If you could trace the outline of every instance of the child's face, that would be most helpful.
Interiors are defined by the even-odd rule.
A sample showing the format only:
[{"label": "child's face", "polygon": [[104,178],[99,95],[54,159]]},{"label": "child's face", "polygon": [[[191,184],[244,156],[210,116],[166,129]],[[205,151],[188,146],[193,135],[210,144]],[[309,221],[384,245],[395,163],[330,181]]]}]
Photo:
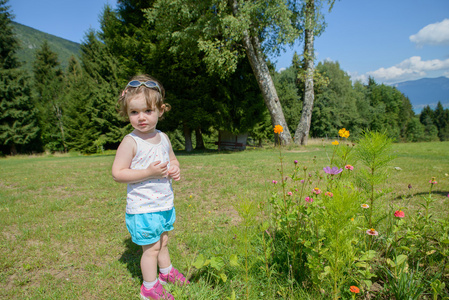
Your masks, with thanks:
[{"label": "child's face", "polygon": [[143,93],[141,93],[136,95],[136,96],[129,100],[128,107],[128,115],[131,125],[138,131],[144,134],[149,133],[154,133],[155,131],[158,120],[163,114],[163,110],[160,111],[156,108],[152,108],[148,107],[146,100]]}]

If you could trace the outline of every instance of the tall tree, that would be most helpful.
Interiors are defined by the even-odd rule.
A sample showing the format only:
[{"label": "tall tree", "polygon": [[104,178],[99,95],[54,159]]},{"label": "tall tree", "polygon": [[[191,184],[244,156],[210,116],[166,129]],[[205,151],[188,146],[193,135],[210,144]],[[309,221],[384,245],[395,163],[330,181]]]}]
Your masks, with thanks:
[{"label": "tall tree", "polygon": [[[311,123],[310,135],[321,137],[326,136],[330,137],[338,135],[338,130],[344,127],[351,131],[352,135],[355,129],[360,127],[361,119],[357,109],[357,98],[349,75],[341,69],[338,62],[326,61],[317,65],[316,74],[320,74],[321,80],[327,82],[318,89],[319,85],[315,85],[315,98]],[[313,82],[317,82],[316,78]]]},{"label": "tall tree", "polygon": [[13,69],[19,67],[19,63],[16,54],[19,46],[18,41],[14,35],[13,30],[11,23],[13,18],[13,16],[9,10],[11,8],[7,4],[9,0],[0,0],[0,67],[3,69]]},{"label": "tall tree", "polygon": [[0,145],[3,145],[2,149],[13,155],[22,152],[40,151],[40,145],[39,134],[40,130],[38,122],[38,110],[34,107],[31,95],[31,87],[29,83],[29,78],[21,70],[15,69],[2,70],[0,72]]},{"label": "tall tree", "polygon": [[37,113],[32,101],[30,81],[27,75],[22,71],[18,69],[20,65],[15,53],[18,48],[18,43],[13,33],[11,23],[13,17],[9,10],[9,6],[6,5],[8,1],[0,0],[0,151],[15,154],[28,151],[39,150],[39,127],[37,121]]},{"label": "tall tree", "polygon": [[438,136],[440,140],[440,141],[444,141],[448,139],[449,123],[449,111],[448,109],[444,109],[442,104],[441,101],[439,101],[434,111],[433,116],[433,120],[435,125],[438,129]]},{"label": "tall tree", "polygon": [[[314,62],[315,58],[314,49],[314,40],[316,36],[320,35],[324,28],[323,18],[320,12],[321,10],[322,4],[321,0],[305,0],[302,13],[304,22],[304,50],[303,54],[304,60],[305,79],[304,98],[301,117],[295,133],[294,140],[296,144],[307,145],[311,122],[314,99],[314,82],[313,78],[314,74]],[[328,0],[329,8],[330,12],[334,4],[335,0]]]},{"label": "tall tree", "polygon": [[237,57],[238,68],[224,80],[216,73],[207,74],[207,66],[197,45],[197,41],[189,46],[188,51],[169,51],[177,44],[170,39],[156,39],[154,27],[154,23],[149,23],[142,10],[152,7],[152,1],[134,0],[124,0],[119,3],[117,10],[106,9],[103,15],[102,31],[99,35],[107,47],[111,49],[111,54],[118,59],[122,68],[129,76],[142,72],[148,73],[160,80],[166,89],[167,102],[174,108],[165,115],[165,121],[158,124],[162,130],[169,131],[180,130],[184,135],[185,147],[187,151],[193,150],[194,142],[193,133],[196,137],[196,148],[204,147],[202,140],[202,133],[210,133],[211,128],[229,130],[235,132],[240,132],[248,129],[248,125],[261,119],[264,109],[260,109],[260,105],[263,101],[259,94],[255,96],[254,83],[258,86],[246,57]]},{"label": "tall tree", "polygon": [[210,73],[218,72],[220,76],[225,77],[236,70],[239,58],[245,54],[248,58],[271,117],[272,125],[283,125],[284,131],[280,137],[284,144],[290,143],[291,138],[277,93],[266,62],[266,53],[278,53],[284,45],[293,43],[299,36],[298,17],[299,13],[297,1],[287,1],[277,0],[268,2],[260,0],[252,1],[239,0],[221,1],[216,0],[200,1],[184,0],[173,2],[158,0],[151,9],[147,9],[149,21],[154,24],[159,39],[173,41],[170,51],[176,52],[195,51],[200,50],[207,65]]},{"label": "tall tree", "polygon": [[116,109],[117,100],[120,90],[123,86],[122,82],[127,80],[122,75],[120,65],[116,58],[112,55],[110,49],[100,40],[94,31],[90,31],[81,46],[81,62],[83,75],[82,83],[78,85],[78,91],[72,99],[73,103],[70,106],[69,114],[70,122],[70,130],[68,133],[68,142],[71,148],[82,152],[89,153],[100,151],[104,148],[114,147],[115,148],[129,129],[124,121],[119,119]]},{"label": "tall tree", "polygon": [[57,54],[51,50],[47,41],[44,41],[42,45],[36,52],[36,56],[33,65],[35,88],[38,94],[36,104],[40,111],[40,122],[42,130],[42,138],[46,149],[53,151],[67,151],[63,121],[64,103],[63,90],[65,89],[63,79],[63,72],[60,66]]}]

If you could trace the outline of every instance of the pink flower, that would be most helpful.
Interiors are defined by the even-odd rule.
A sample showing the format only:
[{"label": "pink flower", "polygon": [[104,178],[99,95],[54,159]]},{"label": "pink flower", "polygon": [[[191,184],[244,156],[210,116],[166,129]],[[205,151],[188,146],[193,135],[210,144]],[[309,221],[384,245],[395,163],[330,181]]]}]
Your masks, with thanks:
[{"label": "pink flower", "polygon": [[362,204],[361,207],[365,209],[368,209],[369,207],[369,205],[367,204]]},{"label": "pink flower", "polygon": [[350,170],[352,171],[354,168],[352,165],[347,165],[346,164],[345,169]]},{"label": "pink flower", "polygon": [[335,175],[340,173],[344,170],[342,168],[334,167],[332,167],[332,168],[328,166],[328,167],[323,168],[324,172],[331,175]]},{"label": "pink flower", "polygon": [[449,197],[449,194],[446,196]]},{"label": "pink flower", "polygon": [[434,184],[432,185],[437,184],[437,182],[435,178],[436,177],[432,177],[430,181],[429,179],[429,183]]},{"label": "pink flower", "polygon": [[313,199],[310,197],[305,197],[305,201],[311,203],[313,202]]},{"label": "pink flower", "polygon": [[403,211],[401,210],[397,210],[396,212],[395,210],[394,216],[400,218],[406,217],[405,216],[405,215]]},{"label": "pink flower", "polygon": [[273,184],[277,184],[277,181],[275,180],[272,181]]},{"label": "pink flower", "polygon": [[298,162],[296,159],[294,162],[295,165],[299,163]]},{"label": "pink flower", "polygon": [[289,195],[287,196],[292,196],[293,193],[291,191],[287,193]]},{"label": "pink flower", "polygon": [[318,188],[313,188],[315,189],[311,191],[317,195],[321,194],[323,192]]},{"label": "pink flower", "polygon": [[302,184],[306,181],[303,179],[299,181],[301,182],[299,183],[303,183]]},{"label": "pink flower", "polygon": [[372,228],[366,231],[366,232],[368,235],[377,236],[378,234],[377,230],[376,232],[375,229]]},{"label": "pink flower", "polygon": [[325,195],[329,197],[333,197],[333,193],[331,192],[326,192]]}]

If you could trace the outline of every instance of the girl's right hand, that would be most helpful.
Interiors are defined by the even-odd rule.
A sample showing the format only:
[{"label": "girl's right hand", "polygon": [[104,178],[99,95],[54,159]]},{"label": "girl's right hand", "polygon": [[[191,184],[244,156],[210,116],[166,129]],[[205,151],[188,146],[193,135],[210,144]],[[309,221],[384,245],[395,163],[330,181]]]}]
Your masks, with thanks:
[{"label": "girl's right hand", "polygon": [[162,161],[156,161],[152,163],[151,163],[147,169],[149,172],[149,176],[152,178],[166,178],[168,175],[168,170],[167,166],[169,162],[168,161],[163,163],[160,162]]}]

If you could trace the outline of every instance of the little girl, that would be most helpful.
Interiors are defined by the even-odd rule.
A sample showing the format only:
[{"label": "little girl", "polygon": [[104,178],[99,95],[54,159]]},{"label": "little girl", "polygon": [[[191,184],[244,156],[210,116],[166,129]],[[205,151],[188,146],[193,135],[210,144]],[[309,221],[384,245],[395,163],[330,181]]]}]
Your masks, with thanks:
[{"label": "little girl", "polygon": [[[115,181],[128,184],[127,189],[126,224],[134,243],[142,246],[141,269],[144,282],[141,287],[141,299],[174,299],[174,297],[161,286],[169,282],[182,285],[190,283],[178,270],[172,267],[167,246],[168,240],[167,232],[172,230],[175,219],[174,197],[171,183],[172,179],[176,181],[180,180],[180,167],[169,140],[165,134],[156,129],[158,121],[166,111],[170,110],[170,106],[164,103],[164,96],[165,92],[161,84],[154,79],[147,75],[140,75],[133,78],[124,89],[118,101],[120,114],[128,118],[134,130],[129,134],[125,136],[117,150],[112,169],[112,175]],[[156,270],[159,265],[159,277]]]}]

